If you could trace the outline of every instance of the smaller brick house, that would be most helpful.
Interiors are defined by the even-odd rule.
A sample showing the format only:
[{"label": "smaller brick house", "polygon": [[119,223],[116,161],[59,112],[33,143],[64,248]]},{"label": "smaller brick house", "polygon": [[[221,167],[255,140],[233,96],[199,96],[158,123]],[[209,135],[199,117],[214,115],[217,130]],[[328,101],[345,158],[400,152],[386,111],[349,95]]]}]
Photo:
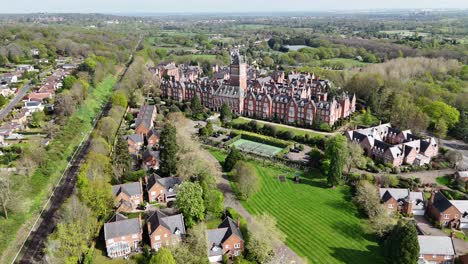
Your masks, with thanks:
[{"label": "smaller brick house", "polygon": [[403,213],[407,215],[425,215],[425,204],[424,197],[422,192],[412,192],[408,189],[392,188],[380,188],[379,191],[381,201],[384,205],[387,210],[391,212],[397,212]]},{"label": "smaller brick house", "polygon": [[168,246],[175,245],[181,241],[185,237],[186,233],[184,218],[182,214],[178,214],[169,216],[158,210],[151,213],[147,220],[147,225],[148,233],[150,238],[150,242],[151,248],[157,251],[164,246]]},{"label": "smaller brick house", "polygon": [[239,223],[237,223],[231,218],[227,216],[217,229],[213,229],[207,230],[208,248],[208,257],[210,262],[217,262],[222,261],[223,255],[227,255],[229,258],[241,255],[244,250],[244,242],[242,234],[239,228]]},{"label": "smaller brick house", "polygon": [[118,212],[130,212],[134,211],[143,200],[143,194],[142,185],[141,181],[137,182],[133,182],[117,185],[112,185],[112,191],[114,199]]},{"label": "smaller brick house", "polygon": [[146,169],[155,169],[155,170],[159,169],[159,156],[160,152],[159,151],[145,150],[142,155],[143,165]]},{"label": "smaller brick house", "polygon": [[131,155],[137,156],[139,153],[144,144],[144,139],[142,135],[140,134],[132,134],[130,135],[123,136],[125,137],[123,138],[127,141],[128,145],[128,150]]},{"label": "smaller brick house", "polygon": [[157,113],[156,106],[152,105],[144,104],[140,109],[135,122],[135,132],[136,134],[140,134],[144,136],[146,136],[153,127],[153,122],[155,121]]},{"label": "smaller brick house", "polygon": [[429,216],[434,220],[438,222],[443,226],[448,226],[456,228],[459,227],[460,219],[462,216],[461,212],[439,191],[435,191],[431,193],[431,197],[428,203],[428,207],[427,214]]},{"label": "smaller brick house", "polygon": [[181,183],[181,179],[178,177],[168,177],[162,178],[154,173],[152,176],[146,178],[147,189],[149,202],[153,202],[157,201],[158,202],[165,203],[176,199],[177,192],[177,188]]},{"label": "smaller brick house", "polygon": [[153,128],[153,129],[150,130],[147,135],[147,144],[148,148],[150,148],[157,147],[159,143],[160,135],[160,131],[157,130]]},{"label": "smaller brick house", "polygon": [[451,237],[443,236],[425,236],[419,235],[418,239],[420,250],[420,254],[418,263],[422,263],[445,264],[454,263],[456,255],[452,239]]},{"label": "smaller brick house", "polygon": [[107,255],[111,258],[123,257],[129,255],[133,251],[138,248],[142,238],[141,217],[130,219],[121,214],[117,213],[106,223],[104,225],[104,236],[107,253]]}]

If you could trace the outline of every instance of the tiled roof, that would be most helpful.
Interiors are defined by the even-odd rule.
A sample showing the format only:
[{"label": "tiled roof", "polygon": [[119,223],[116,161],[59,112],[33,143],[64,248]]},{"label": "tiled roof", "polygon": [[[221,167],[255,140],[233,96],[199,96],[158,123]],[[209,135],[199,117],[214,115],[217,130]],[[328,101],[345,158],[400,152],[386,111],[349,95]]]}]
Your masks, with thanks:
[{"label": "tiled roof", "polygon": [[151,235],[160,225],[165,227],[167,229],[173,234],[176,234],[176,232],[181,236],[186,234],[185,224],[184,222],[184,218],[182,214],[178,214],[170,216],[169,216],[158,210],[152,213],[147,220],[150,224],[151,228],[152,229],[148,231]]},{"label": "tiled roof", "polygon": [[105,240],[111,239],[134,234],[137,234],[141,232],[140,222],[139,218],[128,219],[124,216],[118,213],[113,216],[109,222],[104,224],[104,234]]},{"label": "tiled roof", "polygon": [[129,182],[131,183],[127,183],[118,185],[113,185],[112,187],[113,195],[115,196],[119,194],[121,192],[123,192],[130,196],[133,196],[142,194],[142,190],[141,183],[139,182]]},{"label": "tiled roof", "polygon": [[450,237],[444,236],[425,236],[419,235],[418,240],[420,248],[420,254],[431,255],[447,255],[451,256],[455,255],[455,252],[452,240]]}]

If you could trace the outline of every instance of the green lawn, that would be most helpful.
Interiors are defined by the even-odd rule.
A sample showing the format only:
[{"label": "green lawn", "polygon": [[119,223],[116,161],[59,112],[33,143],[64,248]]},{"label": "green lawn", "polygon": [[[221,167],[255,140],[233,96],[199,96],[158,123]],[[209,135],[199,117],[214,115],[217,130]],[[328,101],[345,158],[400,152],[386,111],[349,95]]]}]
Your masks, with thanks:
[{"label": "green lawn", "polygon": [[450,176],[440,176],[442,177],[437,177],[436,180],[437,183],[444,186],[449,186],[450,182]]},{"label": "green lawn", "polygon": [[[312,263],[379,263],[383,262],[379,255],[380,254],[378,244],[374,241],[372,236],[367,234],[363,230],[366,222],[359,218],[356,208],[350,201],[350,191],[348,187],[339,187],[335,189],[326,188],[324,179],[320,177],[318,171],[305,175],[301,172],[301,184],[296,184],[291,180],[296,171],[286,167],[263,167],[255,162],[249,162],[255,169],[262,182],[261,190],[247,201],[242,202],[243,206],[252,214],[269,213],[277,219],[279,227],[287,236],[286,241],[287,245],[300,255],[305,257]],[[210,151],[215,158],[220,161],[224,160],[225,154],[218,151]],[[278,175],[287,175],[287,181],[281,183],[278,179]]]},{"label": "green lawn", "polygon": [[[315,132],[311,130],[309,131],[304,131],[304,130],[292,127],[287,127],[279,126],[273,123],[266,122],[261,120],[255,120],[259,123],[263,124],[267,123],[272,125],[276,127],[278,132],[285,131],[290,131],[294,132],[295,135],[299,136],[303,136],[307,134],[311,137],[323,137],[323,135]],[[230,121],[234,124],[245,124],[250,122],[252,120],[247,119],[243,117],[239,117]]]}]

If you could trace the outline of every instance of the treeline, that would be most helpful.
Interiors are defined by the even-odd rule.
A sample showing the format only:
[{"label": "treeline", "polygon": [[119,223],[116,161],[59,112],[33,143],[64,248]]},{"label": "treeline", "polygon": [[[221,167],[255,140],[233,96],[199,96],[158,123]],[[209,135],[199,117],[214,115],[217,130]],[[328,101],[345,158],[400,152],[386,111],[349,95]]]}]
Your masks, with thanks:
[{"label": "treeline", "polygon": [[137,37],[130,34],[124,34],[107,31],[83,30],[85,29],[69,26],[52,26],[45,27],[33,25],[34,26],[6,26],[0,29],[0,67],[10,62],[17,63],[30,60],[34,57],[30,49],[37,49],[39,53],[38,57],[53,59],[59,56],[84,57],[88,57],[93,54],[97,56],[103,56],[113,61],[118,64],[126,62],[131,50],[136,43]]},{"label": "treeline", "polygon": [[421,58],[402,58],[381,64],[371,65],[354,75],[345,85],[345,89],[351,93],[355,93],[360,103],[370,107],[373,113],[383,120],[391,123],[402,129],[412,129],[416,134],[429,128],[439,137],[445,137],[448,133],[466,140],[466,134],[462,135],[467,129],[468,95],[465,88],[468,80],[468,66],[463,66],[455,60]]}]

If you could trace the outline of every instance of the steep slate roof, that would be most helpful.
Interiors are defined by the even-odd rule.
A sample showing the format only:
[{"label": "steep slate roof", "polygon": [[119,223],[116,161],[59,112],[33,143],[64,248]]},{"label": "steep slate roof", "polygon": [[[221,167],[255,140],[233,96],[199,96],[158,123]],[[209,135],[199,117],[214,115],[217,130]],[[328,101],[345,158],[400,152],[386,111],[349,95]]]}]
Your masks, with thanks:
[{"label": "steep slate roof", "polygon": [[140,126],[141,125],[145,126],[147,128],[151,128],[154,116],[153,115],[153,110],[154,112],[156,106],[154,105],[148,105],[146,104],[141,107],[139,112],[135,123],[136,127]]},{"label": "steep slate roof", "polygon": [[404,201],[409,202],[410,199],[413,204],[413,210],[421,210],[425,208],[423,193],[421,192],[410,192],[409,189],[397,188],[380,188],[379,191],[381,199],[384,202],[388,201],[391,197],[398,201],[396,202]]},{"label": "steep slate roof", "polygon": [[125,140],[129,140],[129,139],[134,142],[137,143],[143,143],[144,141],[143,135],[139,134],[133,134],[129,135],[125,135],[124,138]]},{"label": "steep slate roof", "polygon": [[[148,178],[147,188],[148,190],[150,189],[157,183],[165,187],[166,191],[165,189],[166,194],[172,193],[176,192],[175,188],[176,186],[181,184],[182,180],[178,177],[167,177],[163,178],[157,175],[158,174],[153,174],[152,176]],[[169,189],[173,189],[172,192],[169,192]]]},{"label": "steep slate roof", "polygon": [[141,229],[140,222],[139,218],[128,219],[128,218],[118,213],[112,217],[109,222],[104,224],[104,234],[105,240],[111,239],[119,237],[124,236],[140,233]]},{"label": "steep slate roof", "polygon": [[207,230],[208,248],[208,252],[209,256],[213,256],[222,254],[222,251],[217,251],[211,250],[215,247],[222,247],[222,243],[229,238],[233,234],[237,236],[243,240],[242,234],[239,228],[233,219],[227,216],[217,229],[213,229]]},{"label": "steep slate roof", "polygon": [[439,212],[443,212],[452,206],[451,202],[440,192],[439,191],[432,194],[434,195],[434,199],[433,206],[439,210]]},{"label": "steep slate roof", "polygon": [[420,248],[420,254],[437,255],[451,255],[451,256],[455,255],[455,252],[452,240],[450,237],[442,236],[425,236],[419,235],[418,240]]},{"label": "steep slate roof", "polygon": [[123,192],[128,195],[131,196],[138,195],[142,194],[142,187],[140,182],[130,182],[132,183],[128,183],[117,185],[113,185],[112,188],[113,195],[116,196],[121,192]]},{"label": "steep slate roof", "polygon": [[460,221],[464,223],[468,222],[468,200],[450,200],[450,203],[454,206],[459,210],[461,214]]},{"label": "steep slate roof", "polygon": [[162,226],[169,230],[174,235],[176,231],[180,231],[179,235],[184,235],[187,233],[186,232],[183,215],[182,214],[178,214],[170,216],[167,215],[158,210],[153,213],[147,220],[150,224],[151,228],[149,231],[150,236],[159,226]]}]

